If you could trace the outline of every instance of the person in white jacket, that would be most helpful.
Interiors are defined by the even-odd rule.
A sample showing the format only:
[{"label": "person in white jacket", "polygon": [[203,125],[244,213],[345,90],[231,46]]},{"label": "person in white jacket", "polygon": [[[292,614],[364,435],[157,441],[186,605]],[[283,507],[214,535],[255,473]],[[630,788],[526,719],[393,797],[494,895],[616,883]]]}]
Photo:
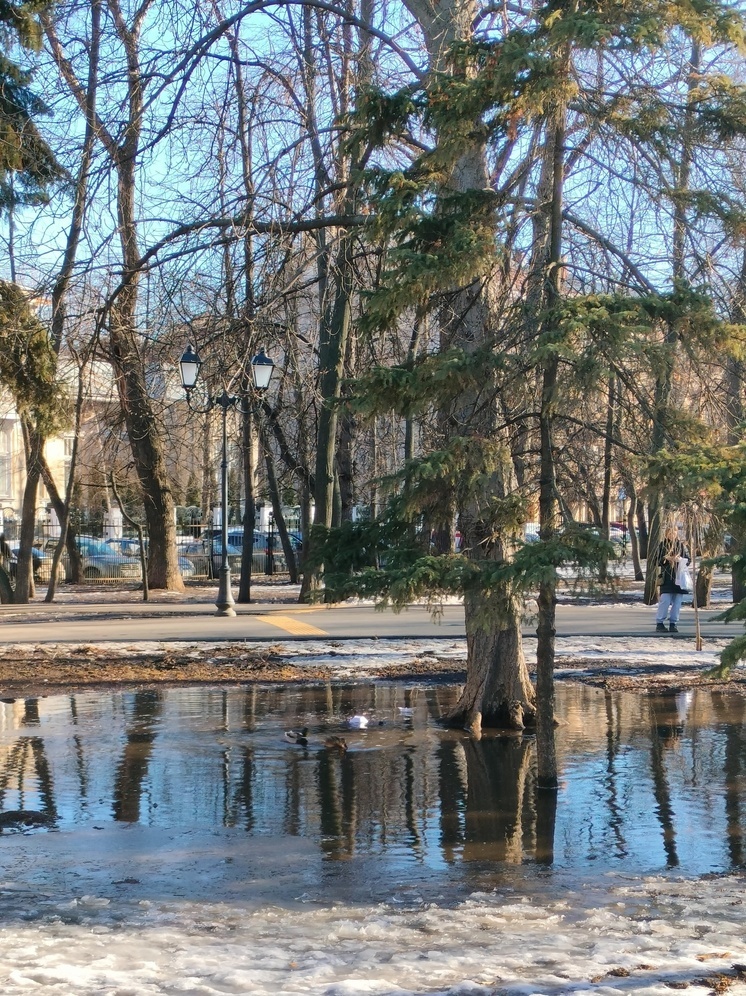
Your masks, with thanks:
[{"label": "person in white jacket", "polygon": [[666,617],[669,621],[668,632],[677,633],[679,616],[684,595],[688,593],[688,589],[680,586],[677,582],[677,574],[680,559],[684,558],[686,565],[690,563],[689,552],[678,536],[677,532],[673,527],[665,531],[663,540],[659,547],[658,563],[660,582],[660,591],[656,617],[656,632],[666,632]]}]

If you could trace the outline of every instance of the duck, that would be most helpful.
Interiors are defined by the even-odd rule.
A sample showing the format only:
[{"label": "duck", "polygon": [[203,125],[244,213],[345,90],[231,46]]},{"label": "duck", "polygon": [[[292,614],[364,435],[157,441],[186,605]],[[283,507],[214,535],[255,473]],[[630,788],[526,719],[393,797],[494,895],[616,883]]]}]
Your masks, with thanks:
[{"label": "duck", "polygon": [[353,715],[347,722],[348,726],[353,729],[365,729],[368,725],[368,718],[362,715]]},{"label": "duck", "polygon": [[308,746],[308,740],[307,736],[309,728],[305,727],[298,731],[294,730],[284,731],[284,739],[288,742],[296,745],[305,747]]},{"label": "duck", "polygon": [[347,743],[344,738],[336,735],[333,735],[326,738],[324,742],[324,747],[331,750],[337,750],[341,752],[347,751],[348,747]]}]

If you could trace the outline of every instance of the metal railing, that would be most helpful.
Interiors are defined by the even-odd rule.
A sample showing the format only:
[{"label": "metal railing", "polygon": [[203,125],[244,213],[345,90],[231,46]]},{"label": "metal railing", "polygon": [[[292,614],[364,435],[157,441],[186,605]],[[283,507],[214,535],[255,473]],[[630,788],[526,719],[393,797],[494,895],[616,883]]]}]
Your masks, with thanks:
[{"label": "metal railing", "polygon": [[[82,579],[88,582],[142,581],[142,573],[138,538],[126,532],[120,537],[105,536],[101,528],[93,528],[75,535],[76,545],[81,558]],[[177,554],[180,571],[185,580],[201,580],[217,578],[222,556],[220,529],[211,525],[192,524],[177,533]],[[266,532],[255,530],[251,570],[254,576],[281,574],[287,572],[287,562],[276,530],[271,528]],[[59,539],[59,530],[41,521],[36,528],[32,553],[35,579],[44,584],[50,580],[54,553]],[[240,579],[243,542],[243,527],[236,525],[228,528],[228,560],[235,579]],[[12,553],[7,572],[13,577],[18,545],[19,523],[6,523],[5,539]],[[72,573],[69,554],[66,549],[62,554],[60,570],[62,579],[71,581]],[[301,543],[299,531],[290,531],[291,541],[299,556]]]}]

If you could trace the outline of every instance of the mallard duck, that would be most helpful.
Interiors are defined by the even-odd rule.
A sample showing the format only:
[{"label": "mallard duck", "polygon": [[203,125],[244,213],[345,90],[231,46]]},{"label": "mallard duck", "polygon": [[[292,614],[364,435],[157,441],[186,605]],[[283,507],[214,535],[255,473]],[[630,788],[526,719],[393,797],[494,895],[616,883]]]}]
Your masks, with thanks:
[{"label": "mallard duck", "polygon": [[326,738],[324,742],[325,747],[331,750],[337,750],[344,753],[348,748],[346,741],[340,736],[333,735]]},{"label": "mallard duck", "polygon": [[299,731],[293,730],[285,731],[284,738],[287,742],[295,744],[304,747],[308,745],[308,741],[307,736],[308,732],[308,728],[304,727]]}]

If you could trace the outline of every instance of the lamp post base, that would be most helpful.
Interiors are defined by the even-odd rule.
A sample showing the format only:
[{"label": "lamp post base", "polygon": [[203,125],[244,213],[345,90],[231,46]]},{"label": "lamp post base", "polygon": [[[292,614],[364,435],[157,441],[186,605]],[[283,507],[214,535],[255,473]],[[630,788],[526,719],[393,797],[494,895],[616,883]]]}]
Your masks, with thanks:
[{"label": "lamp post base", "polygon": [[235,603],[232,595],[231,584],[231,575],[230,566],[220,567],[219,576],[218,596],[215,603],[218,616],[235,616],[236,614],[234,607]]}]

